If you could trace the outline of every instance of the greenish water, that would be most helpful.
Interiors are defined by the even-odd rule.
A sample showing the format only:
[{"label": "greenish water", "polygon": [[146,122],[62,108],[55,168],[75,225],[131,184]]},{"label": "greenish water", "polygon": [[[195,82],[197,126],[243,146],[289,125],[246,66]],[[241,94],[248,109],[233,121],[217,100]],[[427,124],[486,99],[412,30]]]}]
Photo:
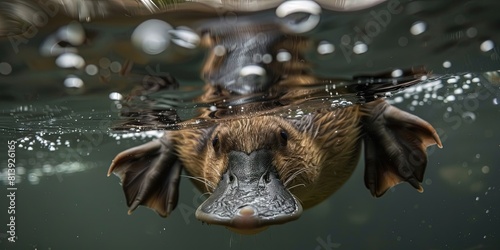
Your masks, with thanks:
[{"label": "greenish water", "polygon": [[[422,66],[432,73],[431,78],[401,92],[393,92],[387,98],[396,106],[429,121],[440,134],[444,149],[431,146],[423,185],[425,192],[420,194],[406,184],[399,185],[380,198],[373,198],[363,184],[364,163],[362,159],[350,180],[336,193],[326,201],[304,213],[299,220],[270,228],[257,235],[241,236],[219,226],[202,225],[194,216],[194,212],[203,199],[188,179],[182,177],[179,202],[175,211],[165,220],[142,206],[129,216],[118,178],[105,176],[110,163],[117,153],[152,140],[162,133],[154,131],[118,131],[111,129],[124,120],[120,115],[124,104],[139,107],[145,103],[141,98],[117,101],[116,92],[125,97],[153,77],[164,77],[167,72],[176,78],[180,86],[178,90],[165,90],[150,97],[161,107],[176,107],[182,120],[192,118],[198,104],[186,101],[201,93],[200,67],[206,51],[202,48],[187,48],[172,42],[158,55],[142,55],[131,43],[130,38],[136,26],[150,18],[163,19],[175,28],[184,24],[193,28],[210,24],[209,20],[233,20],[235,14],[241,20],[263,20],[274,17],[277,4],[268,10],[241,14],[236,10],[190,16],[181,11],[149,15],[145,9],[134,17],[126,17],[117,10],[109,12],[108,17],[75,23],[79,18],[69,18],[61,10],[17,47],[13,46],[5,25],[0,25],[4,39],[0,41],[0,142],[4,144],[4,152],[0,152],[2,195],[0,202],[0,249],[341,249],[496,249],[500,244],[499,225],[500,131],[500,103],[498,47],[498,4],[494,1],[460,1],[422,2],[400,1],[402,11],[392,15],[386,26],[379,22],[380,31],[362,35],[357,30],[367,28],[370,21],[378,21],[371,12],[390,11],[389,1],[366,10],[341,12],[323,8],[319,25],[302,35],[313,41],[314,47],[305,53],[314,75],[333,79],[350,77]],[[67,49],[76,48],[85,66],[62,68],[55,62],[60,54],[44,54],[42,49],[60,28],[75,25],[70,30],[84,29],[88,40],[74,46],[65,42],[58,44]],[[16,243],[8,243],[9,215],[8,141],[16,141],[15,227]],[[344,39],[361,40],[369,49],[363,53],[354,53],[354,44]],[[317,50],[322,40],[334,46],[334,52],[321,54]],[[119,72],[127,66],[127,60],[135,62],[127,75]],[[0,16],[5,17],[8,9],[5,4],[1,6]],[[426,24],[423,33],[419,34],[419,21]]]}]

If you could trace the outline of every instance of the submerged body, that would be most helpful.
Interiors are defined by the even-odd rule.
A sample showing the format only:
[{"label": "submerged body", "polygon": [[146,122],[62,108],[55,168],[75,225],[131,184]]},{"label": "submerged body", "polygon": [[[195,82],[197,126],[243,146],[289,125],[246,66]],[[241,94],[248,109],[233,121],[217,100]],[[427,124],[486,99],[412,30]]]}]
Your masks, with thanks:
[{"label": "submerged body", "polygon": [[[420,191],[426,164],[426,147],[435,144],[441,145],[438,135],[431,125],[419,118],[393,107],[382,99],[377,99],[370,102],[337,109],[320,109],[296,119],[265,114],[266,107],[253,107],[254,112],[236,115],[231,119],[214,120],[213,125],[206,128],[188,128],[166,132],[161,139],[125,151],[116,156],[107,174],[115,173],[121,180],[130,212],[142,205],[150,207],[166,218],[177,204],[180,173],[183,168],[191,175],[200,191],[210,193],[209,198],[196,210],[196,217],[206,223],[222,225],[241,233],[256,233],[270,225],[284,223],[298,218],[303,210],[320,203],[341,187],[351,175],[357,164],[363,143],[365,162],[365,184],[374,196],[381,196],[389,188],[405,180]],[[288,86],[313,84],[319,80],[307,74],[305,64],[299,55],[306,42],[300,37],[288,37],[272,27],[264,26],[259,30],[254,28],[238,29],[236,33],[210,31],[205,34],[206,45],[212,49],[202,71],[202,76],[207,83],[204,95],[199,98],[203,103],[216,103],[235,96],[241,96],[243,101],[245,96],[276,94],[277,102],[284,106],[280,101],[304,93],[292,92],[283,94],[275,88]],[[255,54],[272,54],[281,47],[290,50],[291,60],[285,63],[256,63],[250,59]],[[203,109],[199,117],[208,120],[217,115]],[[214,52],[217,45],[231,50],[224,55]],[[242,73],[247,66],[258,73],[248,74]]]}]

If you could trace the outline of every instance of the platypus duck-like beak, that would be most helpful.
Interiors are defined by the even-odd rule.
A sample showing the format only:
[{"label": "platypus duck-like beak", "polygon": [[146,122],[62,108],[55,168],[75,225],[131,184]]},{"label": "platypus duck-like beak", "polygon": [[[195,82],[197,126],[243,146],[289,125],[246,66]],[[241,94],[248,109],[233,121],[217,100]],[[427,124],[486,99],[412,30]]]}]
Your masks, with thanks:
[{"label": "platypus duck-like beak", "polygon": [[297,219],[302,212],[302,207],[296,199],[283,185],[273,165],[273,155],[270,149],[259,149],[248,154],[240,151],[231,151],[228,156],[228,167],[211,196],[204,202],[200,206],[196,212],[196,218],[209,224],[216,224],[225,226],[234,231],[243,234],[254,234],[266,229],[270,225],[280,224]]}]

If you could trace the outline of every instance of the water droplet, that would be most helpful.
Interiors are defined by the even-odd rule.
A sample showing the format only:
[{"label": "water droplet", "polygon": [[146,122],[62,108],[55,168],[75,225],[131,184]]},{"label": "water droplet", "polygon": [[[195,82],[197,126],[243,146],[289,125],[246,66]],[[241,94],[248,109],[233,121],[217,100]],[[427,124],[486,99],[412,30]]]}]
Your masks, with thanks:
[{"label": "water droplet", "polygon": [[335,48],[334,45],[326,41],[321,41],[318,46],[317,48],[317,52],[322,55],[333,53]]},{"label": "water droplet", "polygon": [[447,99],[445,100],[450,101],[455,101],[455,99],[456,99],[454,95],[451,95],[445,98]]},{"label": "water droplet", "polygon": [[459,88],[458,88],[454,90],[454,94],[459,95],[463,93],[463,89]]},{"label": "water droplet", "polygon": [[213,112],[217,110],[217,107],[215,105],[212,105],[212,107],[211,105],[209,109],[211,109],[209,110]]},{"label": "water droplet", "polygon": [[276,58],[276,60],[279,62],[285,62],[290,61],[292,56],[291,55],[288,51],[282,50],[281,50],[277,53]]},{"label": "water droplet", "polygon": [[359,41],[357,42],[356,42],[353,48],[353,52],[356,54],[362,54],[367,52],[368,48],[368,46],[364,43]]},{"label": "water droplet", "polygon": [[443,67],[446,68],[450,68],[451,66],[451,62],[450,61],[447,61],[443,62]]},{"label": "water droplet", "polygon": [[487,41],[482,42],[480,46],[480,50],[484,52],[487,52],[493,49],[494,48],[494,44],[493,41],[489,40],[485,40]]},{"label": "water droplet", "polygon": [[414,22],[410,29],[410,33],[413,35],[419,35],[426,31],[427,27],[426,23],[421,21]]},{"label": "water droplet", "polygon": [[169,32],[172,28],[169,24],[163,21],[155,19],[151,19],[144,22],[137,26],[132,35],[131,39],[134,45],[139,48],[146,53],[151,55],[155,55],[160,53],[164,51],[168,46],[170,42],[170,37]]},{"label": "water droplet", "polygon": [[[285,29],[291,32],[296,33],[302,33],[310,31],[316,27],[320,20],[321,7],[317,3],[313,1],[305,0],[296,0],[292,1],[286,1],[281,4],[276,10],[276,15],[282,19],[282,23]],[[307,15],[307,18],[304,18],[304,15]]]},{"label": "water droplet", "polygon": [[9,63],[3,62],[1,63],[0,64],[0,74],[7,75],[9,75],[12,71],[12,67]]},{"label": "water droplet", "polygon": [[476,201],[480,201],[478,200],[481,198],[477,197],[475,199]]},{"label": "water droplet", "polygon": [[493,100],[493,104],[496,105],[498,105],[499,101],[498,103],[498,98],[495,97]]}]

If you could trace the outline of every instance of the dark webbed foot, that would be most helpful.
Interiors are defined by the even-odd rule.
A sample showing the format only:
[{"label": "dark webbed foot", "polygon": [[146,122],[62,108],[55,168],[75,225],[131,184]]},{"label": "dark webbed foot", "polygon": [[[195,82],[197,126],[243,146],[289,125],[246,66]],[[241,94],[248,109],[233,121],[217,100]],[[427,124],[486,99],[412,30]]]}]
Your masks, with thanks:
[{"label": "dark webbed foot", "polygon": [[139,205],[143,205],[155,210],[160,216],[167,217],[176,206],[178,201],[178,187],[182,166],[173,151],[173,146],[165,135],[162,139],[153,141],[137,147],[132,148],[122,152],[115,157],[108,171],[108,177],[112,172],[120,178],[129,208],[129,214],[133,212]]},{"label": "dark webbed foot", "polygon": [[363,108],[365,115],[362,121],[364,133],[365,167],[365,184],[374,196],[379,197],[383,195],[387,190],[401,182],[405,181],[409,183],[422,193],[423,189],[420,183],[422,182],[427,162],[426,147],[436,144],[442,148],[441,142],[434,128],[428,123],[418,117],[400,110],[390,105],[382,100],[378,100],[371,103],[365,104]]}]

